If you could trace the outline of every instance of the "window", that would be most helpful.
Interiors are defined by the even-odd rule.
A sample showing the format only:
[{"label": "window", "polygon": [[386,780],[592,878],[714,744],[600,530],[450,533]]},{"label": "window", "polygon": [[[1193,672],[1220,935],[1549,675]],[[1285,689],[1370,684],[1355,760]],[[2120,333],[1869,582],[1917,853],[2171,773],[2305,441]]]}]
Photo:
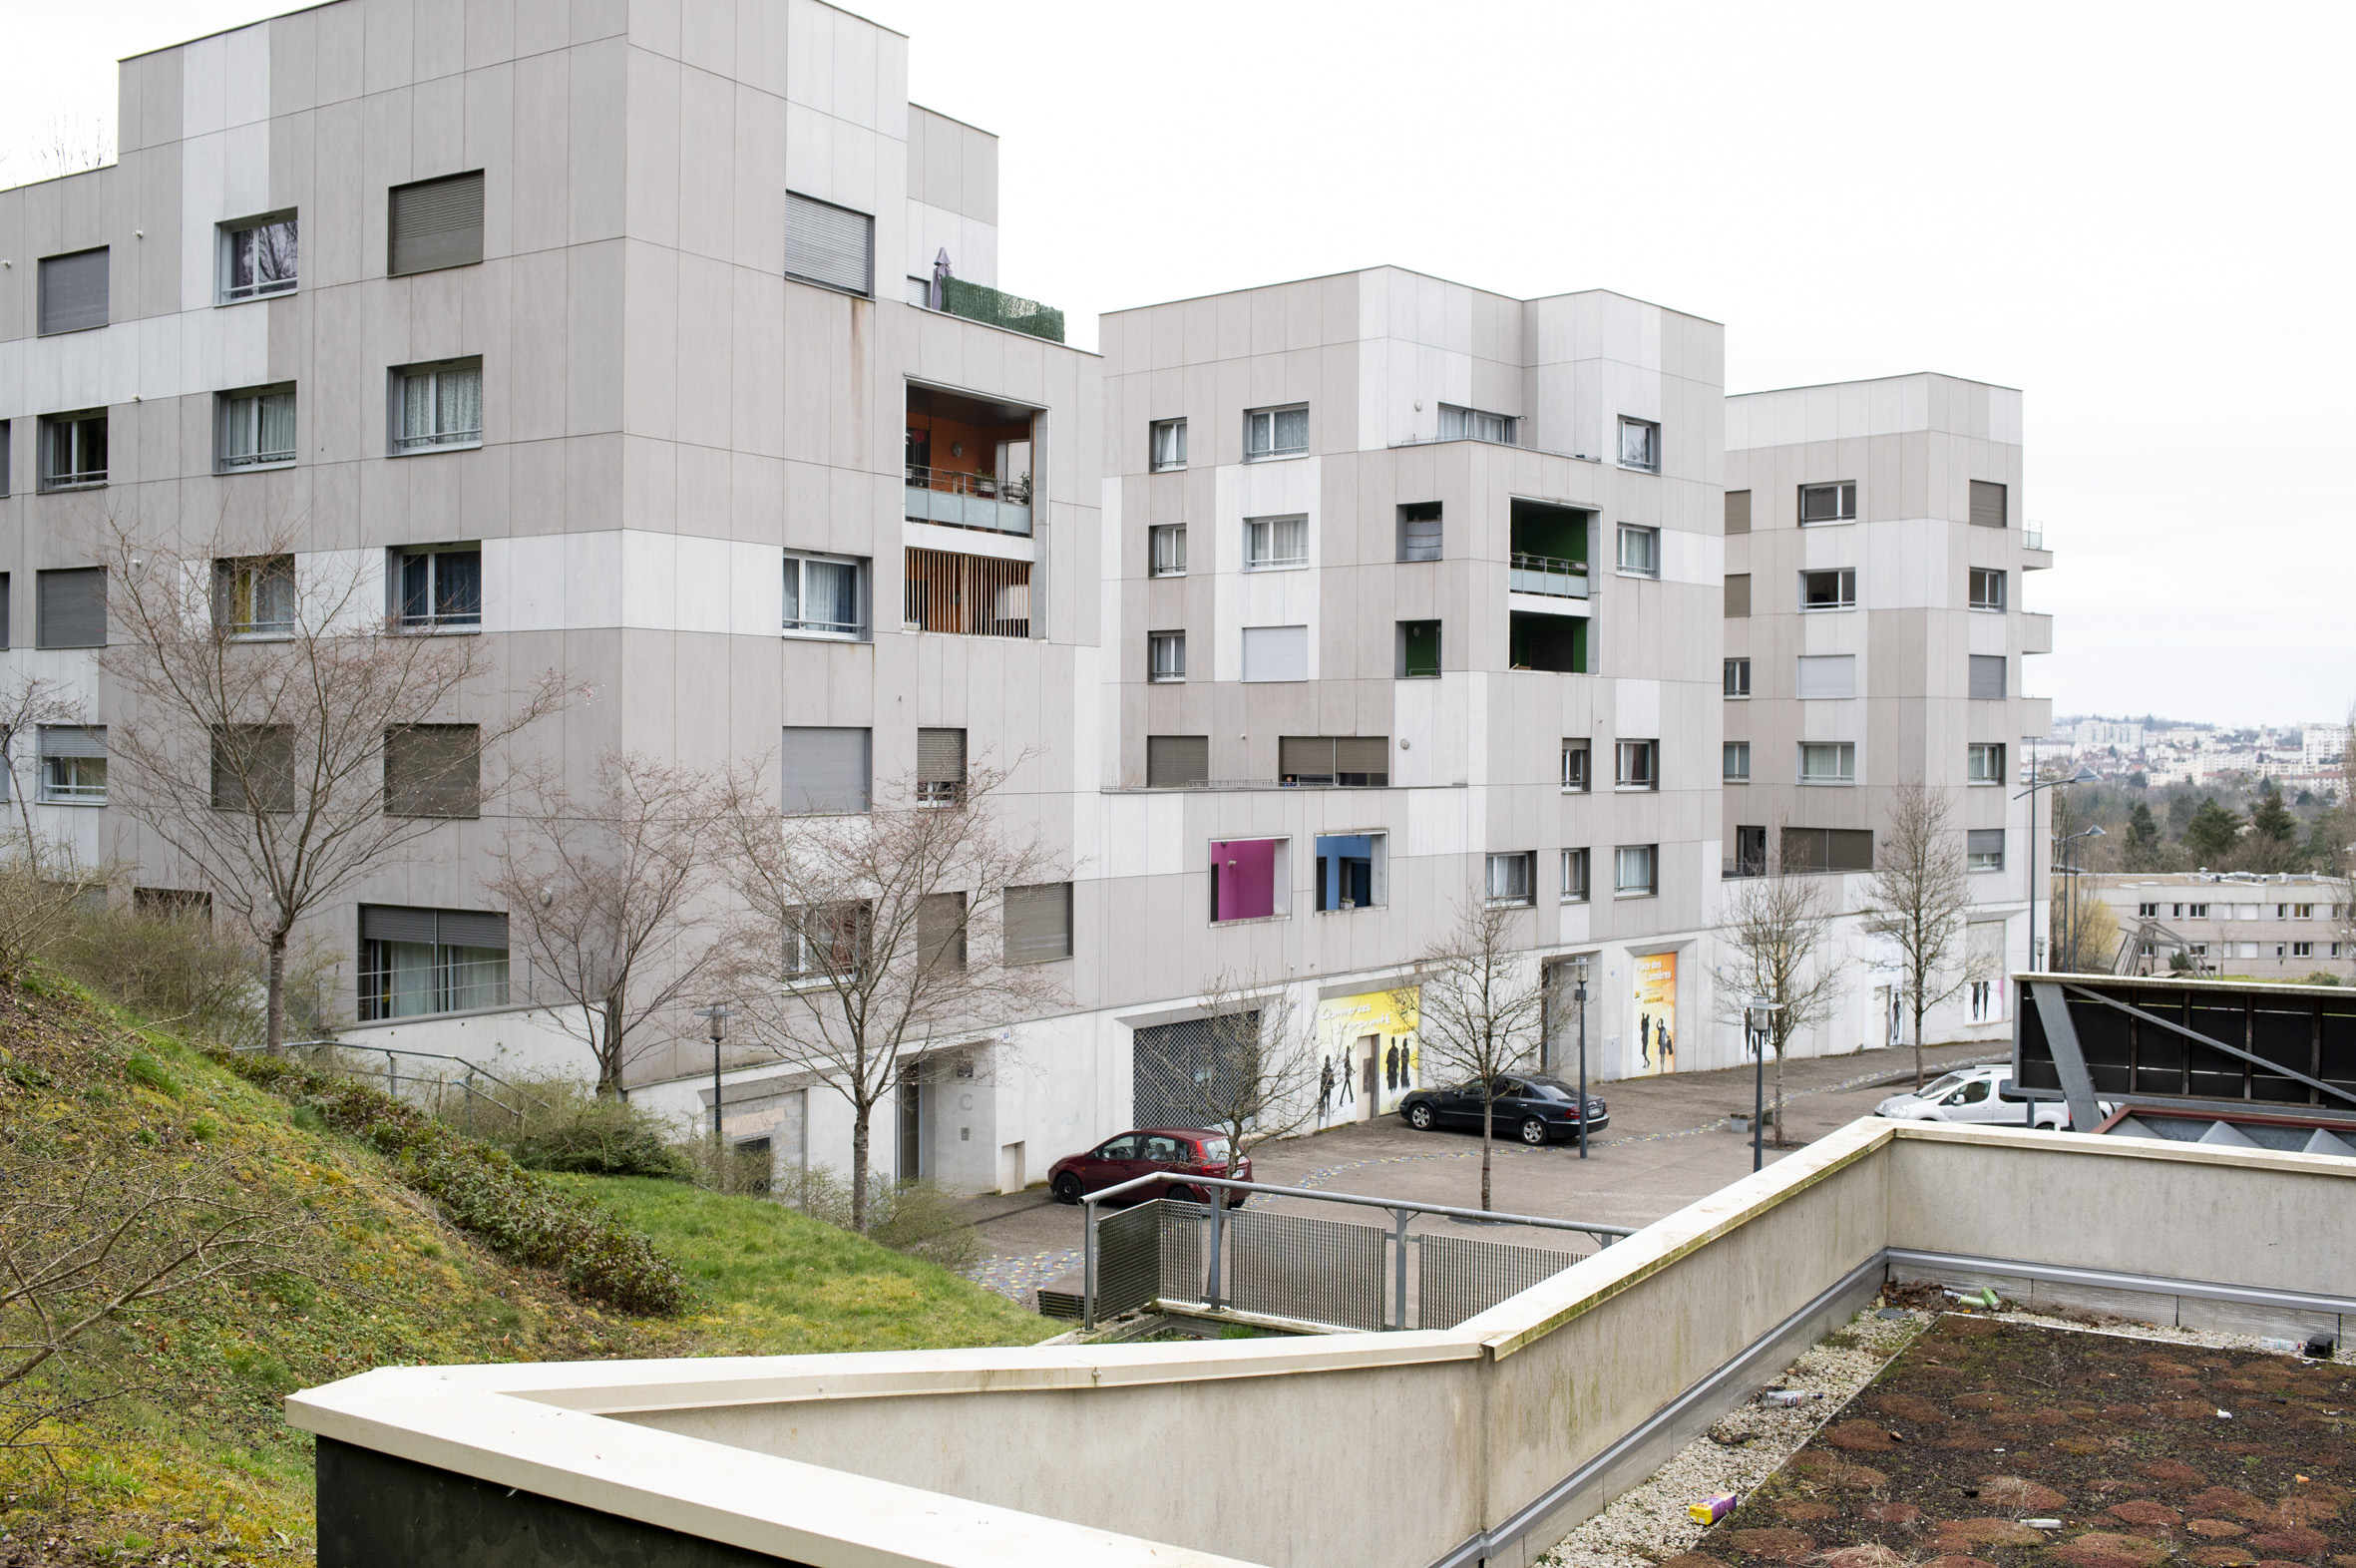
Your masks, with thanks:
[{"label": "window", "polygon": [[2185,906],[2185,914],[2187,918],[2202,920],[2209,919],[2210,907],[2207,903],[2195,903]]},{"label": "window", "polygon": [[873,217],[864,213],[789,192],[786,196],[786,238],[783,271],[787,277],[861,296],[871,295],[873,267]]},{"label": "window", "polygon": [[266,557],[225,559],[214,562],[214,611],[216,628],[230,636],[280,636],[292,633],[296,622],[295,566],[292,555]]},{"label": "window", "polygon": [[211,734],[209,801],[216,810],[288,813],[295,809],[294,731],[283,725],[215,725]]},{"label": "window", "polygon": [[1352,736],[1326,737],[1280,736],[1279,775],[1283,784],[1358,787],[1380,787],[1388,784],[1388,737]]},{"label": "window", "polygon": [[97,726],[42,725],[37,733],[40,768],[39,800],[48,804],[105,805],[107,797],[107,768],[106,727]]},{"label": "window", "polygon": [[1972,609],[1980,610],[2003,611],[2006,607],[2006,574],[2002,571],[1971,569],[1969,573],[1969,604]]},{"label": "window", "polygon": [[1245,461],[1252,461],[1301,455],[1307,453],[1309,436],[1309,408],[1305,405],[1247,411]]},{"label": "window", "polygon": [[1652,578],[1659,577],[1659,546],[1657,529],[1623,524],[1618,527],[1618,569],[1622,574]]},{"label": "window", "polygon": [[781,756],[782,808],[785,815],[863,814],[871,808],[871,731],[866,728],[785,726],[782,732]]},{"label": "window", "polygon": [[1031,637],[1031,562],[913,547],[905,550],[904,621],[923,631],[967,635],[1026,638]]},{"label": "window", "polygon": [[105,485],[108,479],[108,417],[102,410],[45,417],[41,422],[39,488],[45,492]]},{"label": "window", "polygon": [[1853,569],[1814,570],[1800,573],[1801,610],[1811,610],[1852,608],[1856,605],[1855,573]]},{"label": "window", "polygon": [[1149,530],[1152,575],[1156,577],[1184,576],[1187,571],[1187,534],[1186,525],[1159,525]]},{"label": "window", "polygon": [[395,455],[481,445],[483,430],[482,366],[480,359],[402,368],[393,372],[396,401],[392,450]]},{"label": "window", "polygon": [[1798,491],[1799,521],[1802,526],[1817,523],[1854,520],[1855,516],[1855,486],[1852,481],[1834,484],[1803,485]]},{"label": "window", "polygon": [[484,175],[478,171],[392,188],[390,192],[388,273],[395,276],[481,262],[484,252]]},{"label": "window", "polygon": [[1967,771],[1967,783],[2002,785],[2005,781],[2005,747],[2003,743],[1971,743],[1968,748]]},{"label": "window", "polygon": [[963,972],[967,967],[967,900],[964,892],[947,892],[924,895],[919,898],[916,913],[917,958],[920,969],[930,972],[940,969]]},{"label": "window", "polygon": [[1562,850],[1561,855],[1561,900],[1566,903],[1584,903],[1590,899],[1590,850],[1583,848]]},{"label": "window", "polygon": [[1242,680],[1246,682],[1303,681],[1308,679],[1308,629],[1306,625],[1247,627],[1242,629]]},{"label": "window", "polygon": [[1785,827],[1780,836],[1781,870],[1791,873],[1839,873],[1870,872],[1873,868],[1873,834],[1868,830],[1851,830]]},{"label": "window", "polygon": [[1615,852],[1615,897],[1653,896],[1658,892],[1657,871],[1657,845],[1619,846]]},{"label": "window", "polygon": [[2007,485],[1974,480],[1970,482],[1969,490],[1970,522],[1977,526],[2003,528],[2008,525],[2008,490]]},{"label": "window", "polygon": [[1380,833],[1319,835],[1314,841],[1316,862],[1315,909],[1320,913],[1336,913],[1382,906],[1387,903],[1387,835]]},{"label": "window", "polygon": [[1748,618],[1751,613],[1751,592],[1752,579],[1750,574],[1729,574],[1724,581],[1724,618]]},{"label": "window", "polygon": [[11,438],[12,434],[11,422],[0,419],[0,497],[4,497],[11,493],[12,463]]},{"label": "window", "polygon": [[1561,788],[1567,792],[1587,792],[1591,787],[1591,742],[1584,737],[1563,740],[1561,751]]},{"label": "window", "polygon": [[1657,423],[1622,417],[1619,422],[1620,436],[1620,464],[1625,467],[1657,472],[1660,466],[1660,428]]},{"label": "window", "polygon": [[298,227],[294,213],[220,224],[219,301],[225,303],[290,291],[296,287],[298,275]]},{"label": "window", "polygon": [[1833,655],[1801,655],[1797,661],[1796,690],[1800,698],[1830,699],[1848,698],[1856,695],[1856,656],[1852,654]]},{"label": "window", "polygon": [[411,817],[472,818],[480,815],[480,734],[476,725],[408,725],[388,731],[385,737],[385,810],[388,815]]},{"label": "window", "polygon": [[482,616],[482,554],[479,544],[469,543],[440,546],[407,547],[394,551],[393,587],[397,595],[392,612],[401,630],[433,630],[480,627]]},{"label": "window", "polygon": [[110,321],[109,248],[99,247],[75,253],[42,258],[38,270],[38,334],[47,335],[105,326]]},{"label": "window", "polygon": [[218,398],[218,427],[216,433],[216,472],[227,473],[252,468],[293,464],[296,460],[294,388],[289,386],[223,394]]},{"label": "window", "polygon": [[1615,787],[1624,790],[1654,790],[1658,788],[1659,740],[1618,740],[1615,749]]},{"label": "window", "polygon": [[1150,426],[1151,468],[1154,473],[1184,470],[1187,466],[1187,421],[1182,419],[1155,422]]},{"label": "window", "polygon": [[39,572],[36,577],[36,646],[42,648],[104,647],[107,641],[106,575],[104,567]]},{"label": "window", "polygon": [[2314,919],[2314,904],[2299,904],[2292,906],[2292,918],[2303,921]]},{"label": "window", "polygon": [[1148,735],[1147,740],[1147,786],[1158,788],[1176,788],[1202,785],[1208,782],[1208,737],[1197,735]]},{"label": "window", "polygon": [[2313,955],[2313,942],[2295,942],[2290,945],[2291,951],[2291,957],[2299,959],[2310,959]]},{"label": "window", "polygon": [[1752,680],[1751,659],[1747,657],[1732,657],[1723,660],[1724,695],[1731,698],[1749,698],[1752,693]]},{"label": "window", "polygon": [[1401,504],[1397,509],[1397,530],[1396,559],[1400,562],[1432,562],[1442,559],[1442,505],[1438,502]]},{"label": "window", "polygon": [[[4,653],[11,645],[11,582],[9,574],[0,571],[0,653]],[[0,777],[0,792],[7,788],[6,779]]]},{"label": "window", "polygon": [[1526,852],[1487,854],[1485,862],[1486,898],[1489,905],[1520,907],[1534,904],[1534,854]]},{"label": "window", "polygon": [[867,636],[869,562],[865,559],[786,552],[783,561],[782,630],[788,633],[845,640],[861,640]]},{"label": "window", "polygon": [[1799,746],[1799,783],[1804,784],[1853,784],[1855,780],[1855,743],[1844,742],[1830,743],[1802,742]]},{"label": "window", "polygon": [[1186,677],[1186,637],[1184,631],[1158,631],[1149,633],[1150,677],[1151,681],[1168,683],[1183,682]]},{"label": "window", "polygon": [[1763,825],[1738,825],[1735,833],[1736,843],[1735,868],[1728,871],[1727,875],[1759,876],[1765,873],[1767,855],[1767,828]]},{"label": "window", "polygon": [[864,967],[872,931],[871,910],[863,902],[801,907],[787,911],[781,956],[781,977],[788,984],[855,979]]},{"label": "window", "polygon": [[963,803],[967,784],[967,731],[962,728],[920,728],[917,732],[916,799],[922,805],[955,806]]},{"label": "window", "polygon": [[1015,965],[1051,962],[1072,957],[1072,886],[1067,882],[1005,889],[1003,914],[1005,963]]},{"label": "window", "polygon": [[1749,782],[1751,774],[1751,748],[1749,742],[1724,742],[1723,747],[1722,779],[1728,782]]},{"label": "window", "polygon": [[2187,955],[2194,958],[2205,958],[2208,953],[2208,945],[2204,943],[2187,943],[2186,948]]},{"label": "window", "polygon": [[1441,673],[1441,622],[1436,619],[1396,622],[1396,678],[1437,678]]},{"label": "window", "polygon": [[1271,918],[1289,914],[1288,841],[1284,839],[1242,839],[1210,842],[1209,887],[1213,922]]},{"label": "window", "polygon": [[1752,530],[1752,493],[1748,490],[1726,492],[1724,498],[1724,533],[1728,536],[1749,534]]},{"label": "window", "polygon": [[2155,902],[2138,904],[2138,918],[2153,919],[2159,918],[2159,905]]},{"label": "window", "polygon": [[1518,445],[1518,418],[1494,413],[1450,405],[1443,402],[1438,405],[1439,440],[1448,441],[1469,439],[1508,445]]},{"label": "window", "polygon": [[365,1021],[503,1006],[509,1001],[509,925],[505,914],[362,905],[359,911],[361,954],[356,1001],[359,1019]]},{"label": "window", "polygon": [[2004,655],[1970,655],[1969,670],[1969,695],[1970,699],[1997,700],[2007,697],[2007,661]]},{"label": "window", "polygon": [[2001,828],[1989,829],[1972,829],[1967,831],[1967,868],[1973,871],[2003,871],[2005,859],[2005,830]]},{"label": "window", "polygon": [[1246,571],[1304,567],[1308,565],[1307,538],[1307,521],[1305,517],[1246,519]]}]

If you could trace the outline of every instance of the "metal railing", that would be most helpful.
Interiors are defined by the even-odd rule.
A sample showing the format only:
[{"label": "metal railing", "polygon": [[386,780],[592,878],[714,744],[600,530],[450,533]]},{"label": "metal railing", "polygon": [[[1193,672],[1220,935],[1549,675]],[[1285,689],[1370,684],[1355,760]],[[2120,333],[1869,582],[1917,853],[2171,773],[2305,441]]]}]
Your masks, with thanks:
[{"label": "metal railing", "polygon": [[1588,568],[1586,562],[1517,552],[1510,555],[1509,591],[1583,598],[1589,596]]},{"label": "metal railing", "polygon": [[908,464],[905,477],[904,516],[911,521],[1028,537],[1032,531],[1032,489],[1029,477],[1002,481],[995,476],[933,468]]},{"label": "metal railing", "polygon": [[[1589,1256],[1495,1243],[1477,1244],[1494,1252],[1464,1251],[1459,1238],[1408,1234],[1415,1215],[1583,1233],[1602,1246],[1637,1233],[1634,1228],[1193,1175],[1143,1175],[1084,1196],[1082,1325],[1162,1299],[1193,1302],[1212,1312],[1230,1309],[1346,1330],[1405,1330],[1410,1310],[1407,1244],[1419,1247],[1416,1300],[1418,1328],[1448,1327]],[[1265,1212],[1227,1213],[1223,1190],[1386,1210],[1393,1219],[1388,1229]],[[1156,1198],[1100,1221],[1098,1204],[1147,1187],[1173,1184],[1214,1194],[1208,1205]],[[1383,1252],[1391,1254],[1392,1292],[1385,1312],[1379,1278]],[[1188,1266],[1188,1234],[1195,1235],[1194,1266]],[[1164,1288],[1170,1282],[1190,1288],[1175,1294]]]},{"label": "metal railing", "polygon": [[[280,1050],[305,1052],[306,1065],[372,1084],[380,1081],[389,1098],[402,1099],[405,1087],[412,1102],[431,1097],[430,1109],[438,1116],[444,1113],[450,1093],[460,1094],[467,1125],[472,1127],[478,1104],[487,1105],[520,1124],[527,1114],[526,1104],[546,1110],[549,1104],[488,1068],[456,1055],[394,1047],[362,1046],[331,1038],[283,1042]],[[464,1069],[463,1074],[400,1072],[400,1058],[452,1063]],[[384,1056],[382,1072],[346,1056]],[[268,1047],[261,1045],[234,1046],[237,1052],[262,1052]],[[502,1099],[498,1090],[503,1090],[512,1098]]]},{"label": "metal railing", "polygon": [[2024,549],[2042,552],[2046,548],[2044,542],[2044,531],[2042,525],[2029,525],[2022,528],[2022,541]]}]

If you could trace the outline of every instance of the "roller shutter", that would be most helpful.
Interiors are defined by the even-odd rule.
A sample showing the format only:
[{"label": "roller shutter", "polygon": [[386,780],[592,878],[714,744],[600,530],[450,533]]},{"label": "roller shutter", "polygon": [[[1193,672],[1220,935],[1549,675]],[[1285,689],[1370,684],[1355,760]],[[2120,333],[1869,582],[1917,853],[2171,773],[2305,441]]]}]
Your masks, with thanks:
[{"label": "roller shutter", "polygon": [[39,333],[45,335],[108,325],[110,317],[110,252],[105,246],[81,252],[42,259],[39,264]]},{"label": "roller shutter", "polygon": [[395,188],[391,191],[388,274],[399,275],[480,262],[483,258],[484,176],[476,172]]},{"label": "roller shutter", "polygon": [[861,295],[872,294],[873,218],[869,215],[788,192],[786,198],[786,250],[783,270],[787,276]]}]

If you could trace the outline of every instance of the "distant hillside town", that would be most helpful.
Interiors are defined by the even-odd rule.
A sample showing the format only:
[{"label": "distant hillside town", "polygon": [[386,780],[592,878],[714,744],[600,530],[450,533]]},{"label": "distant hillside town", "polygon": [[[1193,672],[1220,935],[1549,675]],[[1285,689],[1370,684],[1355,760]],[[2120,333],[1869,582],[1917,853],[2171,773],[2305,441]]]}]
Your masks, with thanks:
[{"label": "distant hillside town", "polygon": [[2342,789],[2350,729],[2346,722],[2319,721],[2287,726],[2229,727],[2176,722],[2148,715],[2140,718],[2087,715],[2056,718],[2052,758],[2068,755],[2106,778],[2126,782],[2141,773],[2148,785],[2253,784],[2271,779],[2286,796],[2304,790],[2330,800]]}]

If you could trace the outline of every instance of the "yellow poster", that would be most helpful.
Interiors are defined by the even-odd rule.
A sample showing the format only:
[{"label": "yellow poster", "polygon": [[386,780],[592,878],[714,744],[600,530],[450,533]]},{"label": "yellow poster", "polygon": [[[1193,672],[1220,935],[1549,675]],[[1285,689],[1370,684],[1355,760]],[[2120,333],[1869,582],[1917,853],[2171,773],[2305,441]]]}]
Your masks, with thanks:
[{"label": "yellow poster", "polygon": [[1317,1105],[1312,1125],[1322,1127],[1372,1119],[1396,1109],[1399,1098],[1419,1084],[1414,989],[1403,992],[1377,991],[1325,999],[1317,1006]]},{"label": "yellow poster", "polygon": [[1634,1075],[1656,1075],[1677,1070],[1677,954],[1638,955],[1634,960],[1634,995],[1638,1052]]}]

